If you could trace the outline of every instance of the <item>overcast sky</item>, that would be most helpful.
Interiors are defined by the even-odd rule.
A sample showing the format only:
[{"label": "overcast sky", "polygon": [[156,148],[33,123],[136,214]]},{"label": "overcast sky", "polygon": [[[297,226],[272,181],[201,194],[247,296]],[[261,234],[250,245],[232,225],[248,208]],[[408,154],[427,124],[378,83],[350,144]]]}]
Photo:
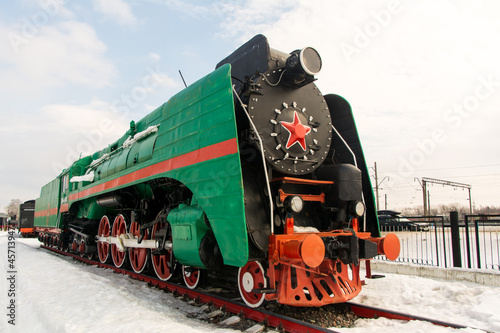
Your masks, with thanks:
[{"label": "overcast sky", "polygon": [[[323,58],[323,69],[316,82],[324,94],[335,93],[344,96],[352,105],[368,164],[377,163],[380,186],[380,204],[383,209],[386,193],[389,210],[422,204],[422,191],[416,178],[427,177],[472,184],[472,201],[477,206],[500,205],[500,42],[500,3],[492,1],[418,1],[246,0],[242,1],[110,0],[75,1],[65,0],[22,0],[0,4],[0,93],[1,111],[0,208],[4,208],[12,199],[30,200],[39,196],[40,188],[78,157],[105,147],[124,133],[130,120],[138,120],[183,88],[178,69],[189,84],[212,71],[218,61],[256,34],[261,33],[267,36],[272,47],[287,52],[306,46],[315,47]],[[455,202],[468,206],[468,191],[435,185],[430,187],[431,205]]]}]

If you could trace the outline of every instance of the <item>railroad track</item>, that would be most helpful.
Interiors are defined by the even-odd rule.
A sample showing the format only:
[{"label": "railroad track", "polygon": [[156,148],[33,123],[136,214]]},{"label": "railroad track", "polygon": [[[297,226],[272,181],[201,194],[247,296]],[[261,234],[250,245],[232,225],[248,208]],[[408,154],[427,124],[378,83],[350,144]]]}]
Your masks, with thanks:
[{"label": "railroad track", "polygon": [[[298,320],[291,317],[275,313],[259,308],[250,308],[243,303],[238,302],[199,290],[193,290],[175,283],[163,281],[151,276],[136,273],[130,270],[120,268],[71,253],[47,246],[41,244],[41,247],[50,251],[75,258],[75,259],[88,264],[111,269],[118,273],[128,275],[137,280],[146,282],[152,286],[159,288],[198,302],[211,305],[222,310],[256,322],[260,323],[264,326],[276,328],[281,331],[293,333],[306,332],[312,333],[321,332],[327,332],[331,333],[336,331],[316,325]],[[384,317],[390,319],[404,320],[406,321],[415,320],[433,323],[436,325],[459,329],[468,328],[467,326],[451,323],[395,311],[363,305],[353,302],[347,302],[346,304],[349,310],[353,312],[356,316],[363,318],[375,318]]]}]

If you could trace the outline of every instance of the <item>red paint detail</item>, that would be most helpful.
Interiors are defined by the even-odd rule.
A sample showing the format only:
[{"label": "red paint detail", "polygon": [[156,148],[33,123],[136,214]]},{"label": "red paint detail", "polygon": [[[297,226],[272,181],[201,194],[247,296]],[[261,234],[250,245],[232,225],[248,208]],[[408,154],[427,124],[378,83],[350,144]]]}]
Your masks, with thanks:
[{"label": "red paint detail", "polygon": [[292,123],[282,121],[281,124],[289,133],[289,136],[286,145],[287,150],[297,142],[305,152],[306,148],[305,137],[311,130],[311,127],[303,125],[300,121],[297,111],[294,111],[294,119]]},{"label": "red paint detail", "polygon": [[69,209],[69,203],[66,203],[60,206],[60,213],[67,212]]},{"label": "red paint detail", "polygon": [[277,192],[279,192],[279,197],[282,203],[283,202],[284,202],[287,197],[292,196],[299,196],[301,197],[303,201],[311,201],[324,203],[325,201],[325,195],[326,194],[322,193],[318,195],[304,194],[294,194],[286,193],[281,189]]},{"label": "red paint detail", "polygon": [[[270,289],[277,289],[276,293],[266,293],[266,300],[276,300],[280,303],[296,306],[321,306],[329,304],[345,302],[357,296],[361,290],[361,280],[359,274],[359,266],[352,266],[352,280],[348,274],[349,267],[338,260],[324,259],[325,249],[321,238],[336,237],[342,235],[350,236],[354,233],[341,230],[335,230],[330,232],[285,234],[273,235],[269,236],[269,266],[266,273],[269,278]],[[361,239],[371,239],[371,234],[367,232],[359,232],[355,235]],[[324,286],[312,293],[320,285]],[[336,269],[341,264],[342,270]],[[321,293],[320,298],[315,292]]]},{"label": "red paint detail", "polygon": [[294,232],[294,218],[291,217],[286,219],[286,223],[284,233],[287,234],[293,234]]},{"label": "red paint detail", "polygon": [[97,185],[69,196],[70,201],[81,199],[94,194],[121,186],[143,179],[173,170],[193,165],[199,163],[233,154],[238,152],[237,138],[233,138],[222,142],[198,149],[198,150],[160,162],[119,177]]},{"label": "red paint detail", "polygon": [[[111,230],[109,218],[105,215],[101,218],[98,229],[98,235],[104,237],[108,237],[110,234],[110,228]],[[110,247],[108,243],[101,242],[97,242],[97,248],[99,260],[103,263],[105,263],[109,257],[109,249]]]},{"label": "red paint detail", "polygon": [[386,256],[390,260],[396,260],[399,255],[400,251],[400,243],[399,239],[397,235],[393,233],[388,233],[385,237],[379,238],[367,238],[371,241],[377,243],[377,252]]},{"label": "red paint detail", "polygon": [[359,231],[359,226],[358,219],[356,218],[352,218],[352,226],[354,231],[357,232]]},{"label": "red paint detail", "polygon": [[335,183],[332,181],[327,181],[315,180],[298,178],[290,177],[283,177],[281,178],[277,178],[272,180],[271,182],[281,181],[283,183],[297,184],[308,185],[330,185]]},{"label": "red paint detail", "polygon": [[34,227],[35,232],[42,233],[59,234],[63,233],[62,232],[62,230],[57,228],[47,227]]},{"label": "red paint detail", "polygon": [[55,215],[59,212],[58,211],[57,207],[53,208],[48,208],[48,209],[36,212],[35,212],[34,216],[37,217],[47,217],[51,215]]},{"label": "red paint detail", "polygon": [[[149,250],[144,248],[130,248],[129,253],[130,263],[135,273],[141,273],[144,269],[147,263],[147,259],[149,255]],[[141,237],[140,230],[140,226],[138,222],[132,222],[130,226],[129,232],[135,236],[139,238]],[[148,230],[147,228],[144,232],[144,238],[142,239],[149,240]]]},{"label": "red paint detail", "polygon": [[35,235],[34,228],[20,228],[19,230],[24,236],[25,238],[28,235]]},{"label": "red paint detail", "polygon": [[202,274],[200,270],[195,268],[190,267],[188,268],[192,271],[189,273],[185,270],[189,267],[187,266],[183,266],[182,269],[183,279],[186,285],[189,289],[193,289],[197,287],[200,281],[201,275]]},{"label": "red paint detail", "polygon": [[[114,237],[118,237],[123,234],[127,233],[127,222],[123,213],[116,216],[112,226],[111,235]],[[113,261],[116,267],[120,267],[124,264],[126,257],[127,252],[123,252],[119,251],[118,246],[112,243],[111,248],[111,253]]]},{"label": "red paint detail", "polygon": [[[239,269],[238,276],[238,287],[241,295],[246,304],[253,308],[257,307],[261,305],[265,298],[265,294],[261,293],[257,293],[252,290],[257,289],[261,289],[266,288],[267,284],[264,270],[262,266],[259,262],[255,261],[249,261],[245,266]],[[244,279],[246,274],[250,274],[253,284],[250,291],[246,291],[244,284]]]},{"label": "red paint detail", "polygon": [[[154,270],[157,276],[160,280],[165,281],[169,280],[173,275],[174,267],[170,268],[169,266],[171,259],[172,254],[172,250],[167,250],[165,255],[156,255],[152,253],[151,256],[152,261]],[[151,239],[154,239],[157,232],[163,228],[165,224],[161,222],[157,222],[153,227],[151,234]],[[170,235],[167,241],[172,241],[172,236]]]},{"label": "red paint detail", "polygon": [[85,243],[82,241],[80,244],[78,249],[79,251],[82,255],[85,254]]},{"label": "red paint detail", "polygon": [[[277,289],[275,294],[266,294],[266,300],[276,300],[280,303],[295,306],[315,307],[335,303],[345,302],[357,296],[361,290],[361,282],[359,276],[359,266],[352,266],[352,280],[349,276],[349,267],[338,260],[324,259],[324,253],[315,252],[314,248],[323,236],[331,237],[350,234],[343,232],[327,232],[310,234],[273,235],[269,236],[269,266],[268,273],[271,289]],[[315,265],[319,263],[317,267],[308,266],[308,262]],[[312,258],[304,258],[311,254]],[[338,270],[340,264],[342,269]]]},{"label": "red paint detail", "polygon": [[371,260],[366,260],[365,263],[366,274],[366,278],[370,279],[372,278],[371,267]]},{"label": "red paint detail", "polygon": [[46,210],[41,211],[35,212],[34,216],[37,217],[41,217],[46,216],[46,215],[48,211]]},{"label": "red paint detail", "polygon": [[319,266],[323,261],[325,257],[325,246],[323,240],[318,236],[314,234],[310,234],[301,242],[300,251],[300,256],[306,265],[310,267],[315,268]]}]

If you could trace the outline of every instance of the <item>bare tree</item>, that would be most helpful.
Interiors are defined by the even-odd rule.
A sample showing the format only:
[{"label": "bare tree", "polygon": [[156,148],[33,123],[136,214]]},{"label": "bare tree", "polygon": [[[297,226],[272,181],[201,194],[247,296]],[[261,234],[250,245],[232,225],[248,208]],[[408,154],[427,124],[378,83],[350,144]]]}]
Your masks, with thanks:
[{"label": "bare tree", "polygon": [[[458,203],[452,203],[450,204],[441,204],[433,206],[430,211],[430,215],[441,215],[448,216],[450,211],[458,211],[460,215],[470,214],[470,209],[468,206],[462,205]],[[479,207],[475,207],[474,214],[500,214],[500,206],[481,206]],[[402,215],[407,216],[423,216],[422,207],[408,207],[402,209]]]},{"label": "bare tree", "polygon": [[478,209],[476,206],[475,211],[475,213],[478,214],[499,214],[500,212],[500,206],[484,206],[486,207],[480,206]]},{"label": "bare tree", "polygon": [[8,215],[12,218],[17,217],[19,216],[19,212],[20,204],[22,203],[20,199],[12,199],[8,206],[5,207],[6,210]]}]

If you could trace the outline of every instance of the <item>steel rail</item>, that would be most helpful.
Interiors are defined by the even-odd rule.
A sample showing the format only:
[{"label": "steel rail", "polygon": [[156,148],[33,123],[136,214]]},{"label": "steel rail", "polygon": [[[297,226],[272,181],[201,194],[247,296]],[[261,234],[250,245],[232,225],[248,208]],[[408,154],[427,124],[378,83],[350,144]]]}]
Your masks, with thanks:
[{"label": "steel rail", "polygon": [[80,261],[88,264],[111,269],[118,273],[128,275],[137,280],[146,282],[161,289],[167,290],[182,296],[186,296],[190,298],[206,304],[211,304],[233,314],[240,315],[248,319],[276,328],[292,333],[302,333],[306,332],[313,333],[335,333],[336,331],[300,321],[296,319],[266,311],[267,310],[249,308],[245,304],[222,298],[218,296],[209,294],[202,291],[194,290],[188,288],[171,282],[163,281],[153,277],[136,273],[128,270],[99,262],[71,253],[47,246],[41,245],[42,248],[46,249],[59,254],[72,257]]},{"label": "steel rail", "polygon": [[[63,251],[49,246],[41,245],[42,248],[46,249],[59,254],[72,257],[80,261],[88,264],[111,269],[118,273],[128,275],[137,280],[146,282],[161,289],[167,290],[178,295],[185,296],[205,304],[211,304],[233,314],[240,315],[248,319],[276,328],[292,333],[300,333],[307,332],[311,333],[322,332],[335,333],[336,331],[308,323],[292,318],[260,309],[251,308],[242,303],[237,302],[223,298],[197,290],[193,290],[175,283],[160,280],[156,278],[106,264],[75,254]],[[428,322],[440,326],[449,327],[459,329],[468,328],[472,328],[487,332],[487,330],[456,324],[434,319],[386,309],[360,304],[353,302],[346,302],[350,310],[356,315],[361,318],[374,319],[381,317],[392,319],[408,321],[413,320]]]},{"label": "steel rail", "polygon": [[416,320],[420,321],[429,322],[435,325],[453,328],[458,329],[471,328],[486,332],[489,332],[483,329],[451,323],[426,317],[414,315],[410,314],[386,309],[370,306],[365,305],[352,302],[346,302],[352,312],[358,316],[363,318],[374,319],[382,317],[390,319],[402,320],[407,321]]}]

